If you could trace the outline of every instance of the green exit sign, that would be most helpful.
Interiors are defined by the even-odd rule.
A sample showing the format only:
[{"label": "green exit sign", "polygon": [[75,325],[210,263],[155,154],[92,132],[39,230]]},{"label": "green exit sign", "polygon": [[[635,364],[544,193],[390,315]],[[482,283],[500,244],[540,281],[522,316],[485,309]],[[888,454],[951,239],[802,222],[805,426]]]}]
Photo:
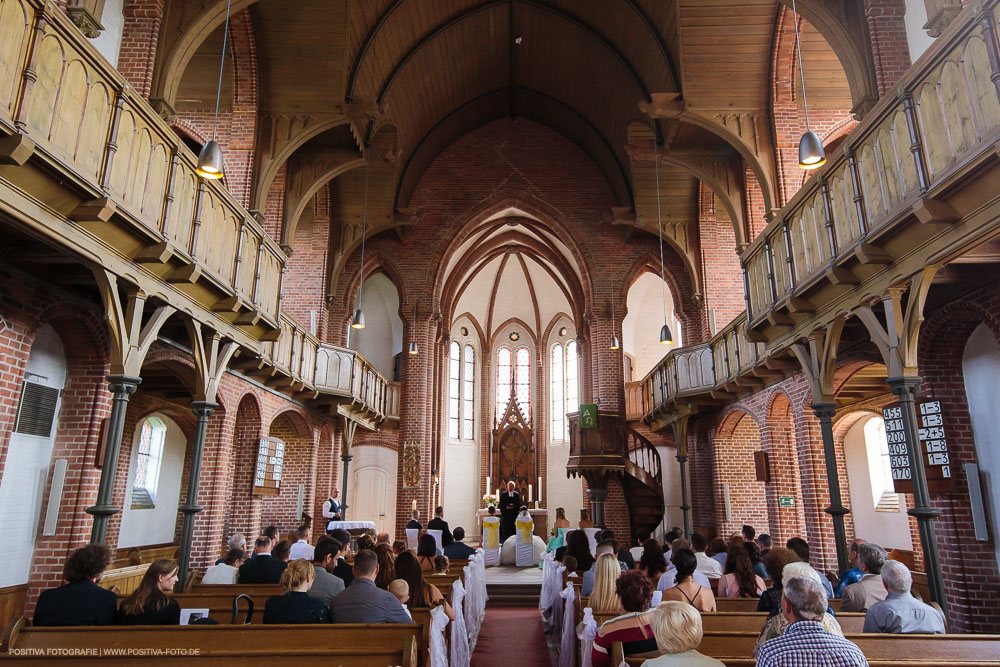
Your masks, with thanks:
[{"label": "green exit sign", "polygon": [[793,507],[795,504],[794,497],[790,496],[779,496],[779,507]]}]

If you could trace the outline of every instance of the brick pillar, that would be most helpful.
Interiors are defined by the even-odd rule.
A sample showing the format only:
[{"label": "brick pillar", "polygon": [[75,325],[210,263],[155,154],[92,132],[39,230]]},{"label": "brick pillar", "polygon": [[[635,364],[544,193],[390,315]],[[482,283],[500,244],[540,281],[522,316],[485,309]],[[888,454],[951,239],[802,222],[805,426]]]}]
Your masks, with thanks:
[{"label": "brick pillar", "polygon": [[[432,450],[429,426],[428,411],[432,396],[432,368],[433,322],[426,316],[420,317],[419,312],[415,325],[412,320],[403,322],[403,339],[408,344],[410,340],[415,340],[420,349],[428,352],[413,356],[406,354],[402,363],[399,437],[400,449],[395,533],[402,536],[414,502],[421,513],[421,523],[426,524],[431,515],[431,474]],[[415,443],[419,452],[419,462],[408,461],[408,452],[412,451],[410,443]],[[408,480],[415,472],[417,480]],[[415,485],[409,486],[407,481],[416,481]]]},{"label": "brick pillar", "polygon": [[865,13],[868,24],[879,96],[885,95],[911,65],[904,21],[905,7],[905,0],[865,0]]},{"label": "brick pillar", "polygon": [[591,343],[596,353],[597,361],[596,376],[601,410],[610,411],[623,415],[625,411],[624,380],[624,360],[622,350],[610,350],[610,343],[615,331],[620,337],[625,313],[624,300],[616,298],[616,307],[614,328],[612,328],[611,311],[611,296],[609,290],[597,297],[601,302],[601,315],[591,324]]},{"label": "brick pillar", "polygon": [[163,0],[126,0],[124,6],[124,24],[117,69],[143,98],[149,98],[161,20],[163,15]]}]

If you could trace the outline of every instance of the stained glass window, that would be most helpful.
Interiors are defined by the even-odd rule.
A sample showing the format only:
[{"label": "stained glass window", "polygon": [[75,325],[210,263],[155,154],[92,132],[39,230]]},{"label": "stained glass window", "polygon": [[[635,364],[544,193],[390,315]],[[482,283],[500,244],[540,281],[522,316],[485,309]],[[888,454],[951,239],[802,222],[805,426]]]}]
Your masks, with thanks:
[{"label": "stained glass window", "polygon": [[565,390],[563,347],[560,342],[552,347],[550,362],[551,416],[551,436],[553,440],[562,440],[566,431],[564,404],[564,388]]},{"label": "stained glass window", "polygon": [[516,396],[520,409],[526,420],[530,422],[531,396],[531,353],[526,347],[517,348],[516,355],[516,371],[515,376]]},{"label": "stained glass window", "polygon": [[475,352],[473,347],[467,343],[464,350],[464,363],[462,383],[463,390],[462,403],[463,408],[462,421],[462,438],[468,440],[474,439],[474,427],[475,423],[474,412],[475,360]]},{"label": "stained glass window", "polygon": [[511,396],[512,390],[512,379],[513,361],[511,349],[504,347],[500,347],[497,352],[497,377],[496,400],[496,411],[495,418],[497,421],[501,419]]}]

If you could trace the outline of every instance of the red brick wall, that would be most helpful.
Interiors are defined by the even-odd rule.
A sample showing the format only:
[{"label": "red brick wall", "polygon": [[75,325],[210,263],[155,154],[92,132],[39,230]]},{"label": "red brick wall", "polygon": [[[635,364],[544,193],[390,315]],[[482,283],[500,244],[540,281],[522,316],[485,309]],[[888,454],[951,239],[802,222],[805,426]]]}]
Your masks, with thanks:
[{"label": "red brick wall", "polygon": [[330,221],[328,191],[325,187],[307,209],[298,223],[292,245],[292,253],[286,265],[282,287],[281,306],[288,315],[304,326],[308,328],[315,312],[317,326],[315,334],[322,340],[326,336],[327,312],[325,300],[326,288],[326,260],[330,234]]},{"label": "red brick wall", "polygon": [[[760,430],[754,418],[744,412],[733,412],[725,419],[716,434],[716,445],[717,455],[724,453],[724,462],[717,457],[713,482],[716,492],[716,527],[721,536],[738,532],[743,524],[753,525],[759,530],[770,524],[768,506],[765,496],[764,482],[756,482],[753,453],[761,450]],[[727,486],[729,491],[730,505],[730,515],[727,521],[724,490]]]},{"label": "red brick wall", "polygon": [[907,70],[911,64],[904,20],[905,8],[905,0],[865,0],[865,13],[868,25],[879,95],[885,95]]},{"label": "red brick wall", "polygon": [[164,4],[163,0],[125,0],[123,32],[117,69],[140,95],[148,98],[152,84],[153,70]]},{"label": "red brick wall", "polygon": [[732,222],[718,219],[715,198],[710,188],[700,186],[699,229],[705,312],[714,311],[715,329],[709,332],[709,321],[705,325],[707,334],[712,334],[722,328],[745,310],[745,294],[739,257],[736,246],[735,233]]}]

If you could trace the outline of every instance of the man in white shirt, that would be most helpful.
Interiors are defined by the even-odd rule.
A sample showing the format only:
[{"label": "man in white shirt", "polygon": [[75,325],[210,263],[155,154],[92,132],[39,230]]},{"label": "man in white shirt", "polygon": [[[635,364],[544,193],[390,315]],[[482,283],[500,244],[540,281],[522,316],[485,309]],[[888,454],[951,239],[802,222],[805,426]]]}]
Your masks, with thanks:
[{"label": "man in white shirt", "polygon": [[697,571],[702,573],[711,578],[721,578],[723,574],[722,567],[715,559],[710,557],[705,554],[708,542],[705,536],[695,531],[691,536],[691,543],[697,559]]},{"label": "man in white shirt", "polygon": [[[660,578],[657,585],[657,590],[662,591],[672,587],[676,584],[676,570],[671,561],[673,553],[685,549],[690,549],[690,543],[685,538],[679,538],[672,541],[670,551],[666,554],[669,568]],[[693,574],[693,579],[696,583],[712,590],[712,585],[707,576],[699,570],[695,570]]]},{"label": "man in white shirt", "polygon": [[339,492],[337,488],[333,488],[330,492],[329,498],[323,503],[322,512],[322,516],[326,519],[327,523],[326,529],[328,535],[333,529],[329,523],[342,520],[342,512],[341,507],[337,499]]},{"label": "man in white shirt", "polygon": [[300,525],[297,530],[298,540],[291,547],[289,553],[289,561],[304,558],[311,562],[313,559],[315,549],[309,542],[311,532],[309,527],[305,525]]}]

